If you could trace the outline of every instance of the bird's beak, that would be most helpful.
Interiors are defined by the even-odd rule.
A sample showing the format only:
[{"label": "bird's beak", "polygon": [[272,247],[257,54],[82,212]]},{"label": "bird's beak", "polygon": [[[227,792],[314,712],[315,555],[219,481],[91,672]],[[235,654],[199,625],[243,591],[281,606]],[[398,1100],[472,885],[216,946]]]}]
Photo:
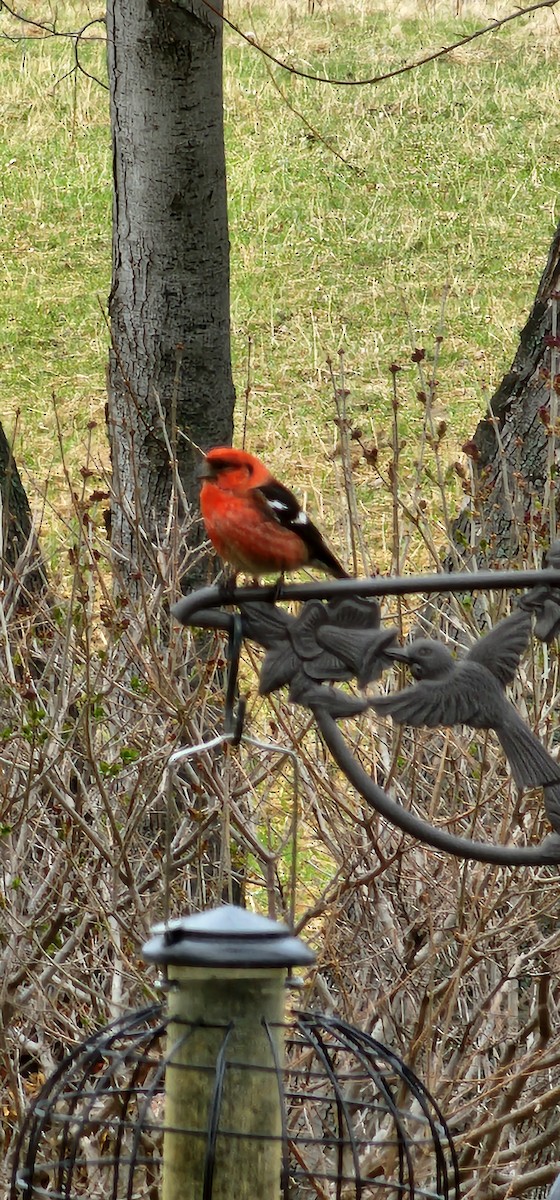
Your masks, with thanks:
[{"label": "bird's beak", "polygon": [[391,646],[384,648],[383,652],[386,657],[397,661],[408,662],[409,658],[408,652],[406,647],[395,646],[395,647]]},{"label": "bird's beak", "polygon": [[207,459],[203,459],[202,463],[196,468],[196,478],[201,481],[205,479],[216,479],[216,473],[214,469]]}]

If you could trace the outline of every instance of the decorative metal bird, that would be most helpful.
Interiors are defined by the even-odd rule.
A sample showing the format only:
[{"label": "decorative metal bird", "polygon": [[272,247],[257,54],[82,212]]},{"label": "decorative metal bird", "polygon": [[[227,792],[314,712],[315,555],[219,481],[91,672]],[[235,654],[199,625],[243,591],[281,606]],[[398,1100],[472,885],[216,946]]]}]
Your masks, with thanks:
[{"label": "decorative metal bird", "polygon": [[417,683],[399,692],[374,697],[370,702],[378,714],[390,716],[399,724],[430,728],[463,725],[494,730],[507,757],[514,780],[519,788],[543,787],[546,812],[553,829],[560,833],[560,765],[550,755],[505,695],[505,686],[513,681],[521,656],[529,641],[531,630],[531,613],[519,609],[475,643],[466,655],[456,661],[446,645],[434,639],[419,639],[400,649],[388,647],[384,654],[408,665]]}]

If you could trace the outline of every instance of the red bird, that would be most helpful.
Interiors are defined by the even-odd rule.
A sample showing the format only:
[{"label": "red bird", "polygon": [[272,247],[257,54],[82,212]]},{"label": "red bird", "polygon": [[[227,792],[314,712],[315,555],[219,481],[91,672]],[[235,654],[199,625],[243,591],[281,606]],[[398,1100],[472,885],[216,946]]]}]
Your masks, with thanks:
[{"label": "red bird", "polygon": [[294,494],[272,476],[268,469],[259,459],[245,451],[227,447],[217,447],[208,452],[198,474],[203,481],[200,494],[200,504],[205,527],[212,544],[222,559],[255,578],[266,574],[293,571],[305,566],[318,567],[338,578],[348,578],[347,573],[328,547],[321,534],[302,509]]}]

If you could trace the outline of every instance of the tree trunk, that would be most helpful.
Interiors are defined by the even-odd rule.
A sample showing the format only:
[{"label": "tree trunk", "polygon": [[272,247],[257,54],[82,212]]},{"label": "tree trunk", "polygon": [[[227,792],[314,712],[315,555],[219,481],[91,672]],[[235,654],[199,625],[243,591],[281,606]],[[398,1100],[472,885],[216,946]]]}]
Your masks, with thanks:
[{"label": "tree trunk", "polygon": [[511,560],[526,548],[527,543],[547,545],[557,534],[557,512],[555,448],[560,427],[557,410],[560,387],[560,321],[558,317],[560,294],[560,224],[555,233],[547,262],[529,318],[520,336],[519,346],[510,371],[506,374],[491,401],[489,416],[480,421],[472,439],[464,448],[473,462],[474,494],[455,524],[454,535],[460,548],[473,548],[479,566],[503,564],[504,559]]},{"label": "tree trunk", "polygon": [[12,605],[17,610],[28,607],[32,597],[41,596],[48,588],[47,577],[35,535],[29,502],[10,445],[0,422],[0,470],[2,589],[5,614]]},{"label": "tree trunk", "polygon": [[170,458],[174,456],[185,501],[180,516],[197,520],[188,534],[193,544],[200,540],[195,473],[197,457],[189,442],[175,431],[183,431],[203,447],[231,441],[234,397],[230,357],[229,308],[229,258],[223,130],[221,21],[202,4],[177,5],[145,0],[108,0],[108,52],[114,168],[113,274],[109,305],[112,345],[109,358],[108,419],[114,486],[111,533],[116,571],[133,594],[141,574],[148,586],[157,574],[153,548],[164,540],[170,513],[173,479]]}]

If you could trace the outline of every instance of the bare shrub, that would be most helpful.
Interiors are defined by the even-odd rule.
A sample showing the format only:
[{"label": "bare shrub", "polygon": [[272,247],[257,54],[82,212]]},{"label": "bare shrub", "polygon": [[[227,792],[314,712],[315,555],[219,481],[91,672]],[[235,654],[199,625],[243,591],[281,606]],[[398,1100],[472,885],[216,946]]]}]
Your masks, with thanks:
[{"label": "bare shrub", "polygon": [[[6,604],[0,631],[1,849],[3,922],[0,944],[3,1138],[6,1153],[27,1102],[66,1051],[107,1020],[151,998],[152,985],[139,951],[153,921],[229,899],[248,903],[282,919],[295,915],[295,928],[317,948],[317,961],[303,1001],[357,1023],[401,1054],[432,1091],[454,1132],[468,1200],[535,1195],[554,1176],[560,1088],[558,881],[556,868],[505,869],[446,858],[402,836],[367,806],[335,768],[307,711],[257,696],[258,651],[247,645],[241,668],[241,689],[249,693],[248,743],[201,751],[166,773],[167,758],[178,746],[196,746],[222,727],[225,650],[222,635],[178,632],[167,615],[189,561],[177,508],[153,555],[155,585],[130,601],[122,578],[115,590],[102,514],[111,488],[94,463],[83,471],[81,492],[71,496],[64,598],[23,612],[20,604]],[[370,775],[423,816],[466,837],[522,844],[540,840],[547,831],[540,795],[517,796],[493,736],[470,730],[399,731],[367,714],[343,726],[356,754]],[[393,570],[437,569],[450,548],[445,535],[456,504],[451,479],[474,505],[468,457],[454,463],[447,450],[447,429],[434,407],[435,375],[420,385],[421,435],[411,464],[401,440],[398,370],[394,369],[391,436],[353,427],[346,394],[337,414],[350,512],[364,524],[352,537],[353,555],[372,542],[372,530],[352,489],[367,472],[391,518]],[[469,601],[457,596],[442,609],[423,602],[386,604],[386,617],[407,631],[416,624],[464,644],[502,616],[510,601],[497,594]],[[554,753],[558,667],[555,651],[534,644],[522,664],[512,699]],[[457,566],[471,562],[473,546],[451,547]],[[540,547],[534,531],[528,530],[526,554],[531,566]],[[3,582],[7,596],[18,590],[14,573]]]}]

